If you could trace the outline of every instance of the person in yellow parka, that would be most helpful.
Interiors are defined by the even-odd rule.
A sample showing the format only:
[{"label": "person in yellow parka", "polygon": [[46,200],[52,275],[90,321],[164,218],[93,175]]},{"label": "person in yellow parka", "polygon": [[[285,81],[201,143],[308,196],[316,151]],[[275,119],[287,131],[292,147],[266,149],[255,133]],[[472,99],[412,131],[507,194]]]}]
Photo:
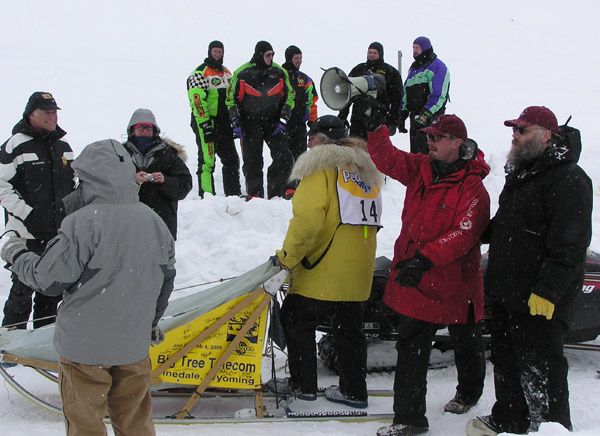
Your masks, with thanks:
[{"label": "person in yellow parka", "polygon": [[276,252],[280,265],[290,271],[290,288],[282,306],[282,322],[287,339],[290,376],[289,387],[298,399],[310,401],[316,399],[317,383],[315,328],[325,320],[330,318],[338,355],[341,359],[339,385],[328,387],[325,393],[329,400],[364,409],[368,404],[366,381],[366,340],[362,330],[362,304],[370,296],[376,249],[376,234],[381,222],[381,203],[380,187],[383,179],[366,151],[366,143],[360,138],[350,138],[342,120],[332,115],[326,115],[318,118],[309,131],[308,151],[300,156],[293,169],[291,179],[301,179],[292,201],[293,213],[282,248]]}]

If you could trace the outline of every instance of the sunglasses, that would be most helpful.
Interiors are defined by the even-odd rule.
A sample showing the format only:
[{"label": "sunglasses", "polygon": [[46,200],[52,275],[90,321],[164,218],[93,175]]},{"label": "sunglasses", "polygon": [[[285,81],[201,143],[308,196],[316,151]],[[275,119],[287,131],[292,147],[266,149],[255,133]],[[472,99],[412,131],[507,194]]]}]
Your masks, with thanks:
[{"label": "sunglasses", "polygon": [[268,52],[263,54],[265,55],[263,56],[268,57],[272,57],[274,56],[274,52]]},{"label": "sunglasses", "polygon": [[451,135],[441,135],[427,134],[427,140],[430,142],[435,143],[440,141],[444,139],[453,139],[455,138]]}]

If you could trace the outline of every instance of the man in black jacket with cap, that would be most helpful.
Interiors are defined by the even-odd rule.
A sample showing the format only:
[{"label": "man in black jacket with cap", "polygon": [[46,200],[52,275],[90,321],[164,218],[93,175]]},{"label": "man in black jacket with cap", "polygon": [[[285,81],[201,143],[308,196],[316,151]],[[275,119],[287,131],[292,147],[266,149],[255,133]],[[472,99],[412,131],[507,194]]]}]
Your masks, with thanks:
[{"label": "man in black jacket with cap", "polygon": [[505,126],[512,127],[512,145],[508,157],[506,183],[499,198],[498,209],[490,224],[489,235],[489,259],[485,277],[485,288],[494,303],[491,331],[491,359],[493,363],[496,400],[490,414],[473,419],[467,425],[467,436],[493,435],[504,432],[522,434],[537,430],[542,422],[557,422],[572,431],[569,406],[568,363],[562,351],[565,333],[572,321],[575,302],[582,289],[585,269],[586,250],[591,240],[592,224],[593,187],[590,179],[577,163],[576,157],[568,147],[557,144],[558,124],[553,112],[542,106],[532,106],[525,109],[517,119],[504,121]]},{"label": "man in black jacket with cap", "polygon": [[[378,91],[376,99],[385,107],[386,124],[389,128],[392,135],[395,133],[400,119],[400,115],[403,91],[403,85],[400,73],[396,68],[384,62],[384,50],[382,44],[378,42],[374,42],[369,45],[367,56],[367,61],[356,65],[347,76],[352,77],[357,77],[375,74],[379,74],[385,77],[386,88],[384,92]],[[365,113],[370,104],[367,99],[359,99],[355,101],[339,112],[338,117],[343,120],[347,120],[351,105],[353,107],[352,115],[350,121],[350,136],[358,136],[366,140],[367,136],[366,117]]]},{"label": "man in black jacket with cap", "polygon": [[[63,197],[69,194],[73,189],[73,172],[71,165],[74,155],[68,143],[62,140],[67,133],[59,127],[57,111],[60,109],[51,93],[47,92],[34,92],[29,99],[22,118],[13,128],[12,135],[0,148],[0,203],[5,209],[5,231],[13,231],[26,241],[28,249],[40,255],[44,250],[48,241],[56,236],[64,215]],[[4,318],[1,325],[25,329],[32,307],[32,295],[35,291],[24,284],[13,274],[10,292],[4,307]],[[48,297],[36,292],[33,301],[33,327],[37,328],[54,322],[59,297]]]}]

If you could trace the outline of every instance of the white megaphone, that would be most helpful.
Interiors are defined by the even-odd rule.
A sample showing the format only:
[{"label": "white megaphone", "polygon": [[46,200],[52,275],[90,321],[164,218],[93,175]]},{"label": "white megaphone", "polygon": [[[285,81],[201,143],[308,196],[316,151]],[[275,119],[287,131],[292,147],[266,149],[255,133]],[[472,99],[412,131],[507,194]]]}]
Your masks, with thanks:
[{"label": "white megaphone", "polygon": [[354,99],[358,97],[370,96],[376,99],[378,91],[385,90],[385,76],[378,74],[367,75],[356,77],[349,77],[340,69],[336,67],[326,69],[321,79],[320,86],[321,95],[324,102],[328,107],[334,110],[340,110],[344,108]]}]

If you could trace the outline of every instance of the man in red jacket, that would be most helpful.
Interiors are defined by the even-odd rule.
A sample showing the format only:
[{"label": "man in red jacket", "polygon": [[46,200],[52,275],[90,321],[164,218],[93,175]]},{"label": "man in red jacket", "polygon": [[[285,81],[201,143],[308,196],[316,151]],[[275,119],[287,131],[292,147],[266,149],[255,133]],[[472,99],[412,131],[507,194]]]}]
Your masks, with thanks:
[{"label": "man in red jacket", "polygon": [[455,115],[443,115],[421,131],[427,135],[429,154],[412,154],[395,148],[390,141],[388,128],[373,121],[368,136],[368,150],[378,169],[407,187],[402,216],[402,229],[395,244],[393,266],[384,296],[384,302],[399,314],[399,336],[396,348],[398,352],[394,389],[394,424],[378,429],[377,436],[415,435],[427,432],[429,427],[426,415],[426,379],[429,359],[435,332],[446,324],[456,345],[455,354],[459,382],[456,395],[446,406],[447,411],[463,413],[475,404],[481,395],[485,376],[485,363],[480,335],[476,325],[483,315],[483,284],[480,263],[480,238],[489,221],[489,196],[481,180],[489,173],[489,168],[475,142],[467,137],[467,130],[461,119]]}]

